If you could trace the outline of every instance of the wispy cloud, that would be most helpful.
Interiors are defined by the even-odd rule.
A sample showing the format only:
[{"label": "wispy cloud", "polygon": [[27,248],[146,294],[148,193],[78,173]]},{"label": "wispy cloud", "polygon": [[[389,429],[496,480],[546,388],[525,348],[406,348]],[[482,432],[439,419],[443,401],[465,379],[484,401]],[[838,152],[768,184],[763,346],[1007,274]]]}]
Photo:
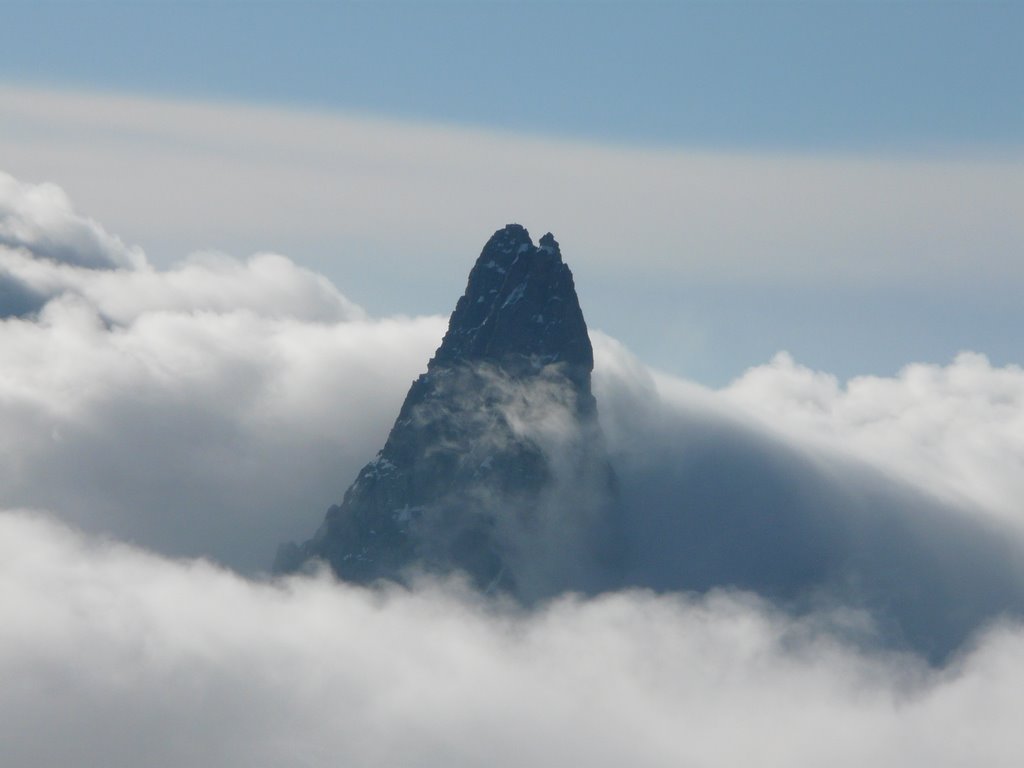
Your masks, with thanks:
[{"label": "wispy cloud", "polygon": [[36,180],[59,179],[120,233],[150,243],[248,245],[256,241],[297,252],[339,248],[338,262],[355,269],[368,252],[383,260],[416,247],[436,264],[456,266],[453,254],[474,250],[478,236],[513,215],[536,227],[558,222],[559,238],[591,269],[630,268],[697,279],[768,280],[814,284],[823,281],[1024,281],[1024,148],[992,156],[964,154],[874,155],[698,152],[681,149],[640,149],[336,114],[37,89],[0,87],[1,153],[17,175]]}]

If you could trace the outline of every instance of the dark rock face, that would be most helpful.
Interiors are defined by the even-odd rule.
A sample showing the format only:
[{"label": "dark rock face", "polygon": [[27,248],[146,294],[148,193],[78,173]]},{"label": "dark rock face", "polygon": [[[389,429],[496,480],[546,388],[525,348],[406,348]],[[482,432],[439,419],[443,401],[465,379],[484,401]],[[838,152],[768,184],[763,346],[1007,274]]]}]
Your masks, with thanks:
[{"label": "dark rock face", "polygon": [[293,570],[314,557],[326,560],[340,578],[362,583],[383,579],[403,580],[414,570],[434,572],[464,571],[477,587],[531,599],[568,589],[597,590],[611,577],[616,562],[615,487],[591,389],[593,352],[569,267],[563,264],[557,242],[547,233],[536,247],[523,227],[509,224],[490,238],[470,274],[467,287],[450,318],[448,331],[426,371],[413,383],[382,451],[361,471],[339,505],[332,506],[317,534],[303,545],[284,545],[278,553],[277,570]]}]

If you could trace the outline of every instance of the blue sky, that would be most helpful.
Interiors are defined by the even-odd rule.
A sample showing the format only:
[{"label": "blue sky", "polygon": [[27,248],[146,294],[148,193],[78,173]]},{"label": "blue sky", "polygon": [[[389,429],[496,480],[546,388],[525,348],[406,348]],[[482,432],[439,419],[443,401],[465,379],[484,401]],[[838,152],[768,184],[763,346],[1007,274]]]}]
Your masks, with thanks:
[{"label": "blue sky", "polygon": [[[0,100],[0,167],[29,181],[53,181],[65,187],[80,209],[146,250],[158,265],[195,249],[217,248],[239,255],[273,249],[323,272],[372,313],[447,313],[461,289],[469,263],[489,233],[509,221],[523,221],[537,238],[550,228],[562,239],[591,324],[621,338],[647,362],[708,383],[722,383],[785,348],[803,363],[839,374],[890,373],[912,360],[946,362],[962,348],[986,353],[999,363],[1018,362],[1023,290],[1024,100],[1018,96],[1024,65],[1024,5],[1009,3],[511,3],[97,2],[5,3],[0,85],[21,90]],[[342,152],[355,147],[336,173],[375,190],[392,210],[377,228],[329,224],[348,203],[355,223],[375,217],[322,176]],[[299,179],[296,149],[284,134],[250,141],[262,116],[299,119],[310,172]],[[202,104],[222,109],[193,120],[180,110],[139,128],[137,117],[158,104]],[[331,119],[354,120],[352,139],[332,139]],[[420,136],[475,146],[463,159]],[[37,108],[46,92],[77,106]],[[310,217],[303,232],[292,225],[294,217]]]},{"label": "blue sky", "polygon": [[1024,5],[1011,3],[737,2],[714,3],[388,2],[42,2],[4,3],[5,44],[0,52],[0,75],[9,80],[321,107],[625,142],[732,147],[931,149],[957,143],[978,148],[1018,143],[1024,129],[1024,104],[1011,87],[1024,68]]}]

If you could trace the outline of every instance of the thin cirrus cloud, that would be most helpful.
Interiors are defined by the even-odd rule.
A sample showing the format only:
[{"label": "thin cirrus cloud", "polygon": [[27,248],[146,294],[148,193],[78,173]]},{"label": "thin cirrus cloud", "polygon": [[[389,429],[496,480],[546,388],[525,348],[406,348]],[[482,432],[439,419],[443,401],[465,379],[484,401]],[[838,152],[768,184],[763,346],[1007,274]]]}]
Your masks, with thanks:
[{"label": "thin cirrus cloud", "polygon": [[[514,210],[521,221],[558,221],[560,234],[594,270],[615,270],[626,260],[635,272],[685,275],[687,279],[772,280],[784,283],[930,281],[1020,281],[1024,276],[1018,256],[1024,246],[1024,154],[1011,148],[994,157],[965,150],[896,155],[818,154],[641,149],[348,115],[3,86],[0,90],[0,115],[7,127],[0,148],[10,171],[29,179],[58,178],[122,233],[151,244],[218,244],[255,250],[254,240],[326,259],[325,242],[340,269],[367,268],[365,253],[385,261],[432,243],[430,263],[405,266],[426,273],[438,266],[460,268],[453,255],[475,249],[478,231],[490,229]],[[445,242],[447,253],[432,253]]]},{"label": "thin cirrus cloud", "polygon": [[1014,512],[1024,448],[1014,430],[1024,411],[1024,376],[967,354],[946,366],[910,366],[897,377],[838,381],[781,357],[717,391],[650,370],[613,339],[595,332],[595,393],[622,489],[635,584],[654,589],[557,600],[530,613],[479,602],[455,583],[376,592],[336,584],[325,576],[265,582],[237,575],[266,569],[280,540],[307,536],[383,440],[410,381],[424,368],[444,329],[444,318],[369,318],[325,279],[279,255],[239,260],[209,255],[157,269],[138,250],[130,263],[116,263],[120,242],[47,187],[50,210],[28,212],[17,201],[36,187],[9,180],[0,207],[4,231],[24,230],[26,222],[60,221],[59,232],[85,230],[112,252],[93,267],[50,247],[54,232],[0,246],[2,279],[35,300],[32,309],[6,307],[0,329],[0,508],[39,510],[0,513],[0,671],[0,754],[9,766],[78,762],[111,765],[387,763],[391,764],[588,763],[817,765],[1005,763],[1022,750],[1015,715],[1024,640],[1021,520]]}]

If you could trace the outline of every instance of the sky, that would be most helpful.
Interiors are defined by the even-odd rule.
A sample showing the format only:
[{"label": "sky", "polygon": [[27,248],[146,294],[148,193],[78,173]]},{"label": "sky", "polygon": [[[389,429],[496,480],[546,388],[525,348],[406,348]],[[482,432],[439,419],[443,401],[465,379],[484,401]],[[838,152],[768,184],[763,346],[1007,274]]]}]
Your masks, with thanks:
[{"label": "sky", "polygon": [[[466,270],[489,234],[512,220],[559,237],[582,290],[589,324],[625,340],[655,366],[711,384],[722,384],[782,350],[840,375],[893,374],[910,359],[946,363],[962,350],[980,351],[1003,363],[1016,361],[1021,280],[1024,106],[1010,95],[1024,61],[1018,43],[1024,11],[1015,3],[379,3],[83,2],[5,4],[8,43],[0,54],[4,169],[25,180],[62,184],[82,208],[164,265],[210,247],[240,256],[264,249],[284,253],[322,272],[373,313],[447,313],[460,291]],[[261,201],[260,222],[252,222],[250,197]],[[291,121],[287,132],[264,127],[278,120]]]},{"label": "sky", "polygon": [[[100,2],[5,2],[0,67],[0,680],[0,763],[6,766],[540,765],[1015,766],[1024,750],[1019,722],[1024,654],[1024,378],[1019,341],[1024,283],[1024,105],[1014,97],[1022,68],[1023,7],[1009,3],[384,3]],[[510,220],[556,236],[574,277],[595,350],[594,394],[625,511],[624,537],[636,555],[631,588],[599,596],[565,595],[530,609],[480,597],[456,576],[368,588],[339,583],[324,571],[278,578],[266,573],[281,541],[307,539],[386,438],[411,381],[426,367],[483,242]]]},{"label": "sky", "polygon": [[729,2],[723,3],[503,2],[353,3],[133,2],[74,1],[4,4],[10,37],[0,71],[18,81],[190,97],[336,109],[394,117],[644,145],[814,149],[925,150],[959,145],[977,148],[1019,146],[1024,110],[1005,88],[1022,63],[1018,43],[1024,11],[1014,3]]}]

